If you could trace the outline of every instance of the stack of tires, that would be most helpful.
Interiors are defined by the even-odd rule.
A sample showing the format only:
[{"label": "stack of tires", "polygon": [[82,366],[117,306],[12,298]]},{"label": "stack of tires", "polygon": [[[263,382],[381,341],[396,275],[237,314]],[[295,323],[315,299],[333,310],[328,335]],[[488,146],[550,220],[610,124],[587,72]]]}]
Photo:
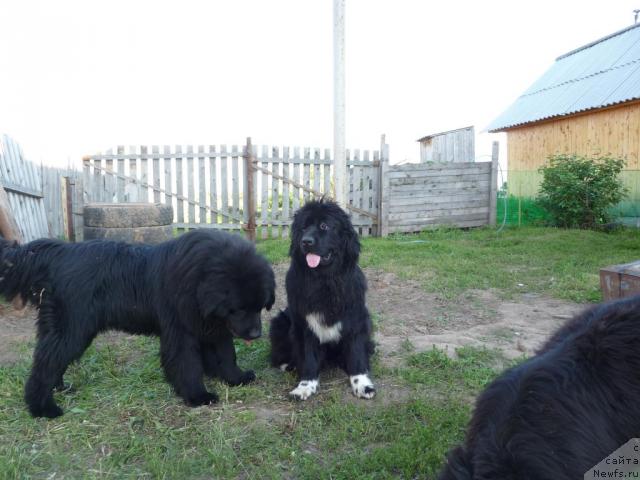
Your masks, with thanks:
[{"label": "stack of tires", "polygon": [[171,205],[143,203],[122,203],[118,204],[96,203],[85,205],[84,210],[84,240],[104,239],[153,244],[162,242],[173,237],[172,223],[173,215]]}]

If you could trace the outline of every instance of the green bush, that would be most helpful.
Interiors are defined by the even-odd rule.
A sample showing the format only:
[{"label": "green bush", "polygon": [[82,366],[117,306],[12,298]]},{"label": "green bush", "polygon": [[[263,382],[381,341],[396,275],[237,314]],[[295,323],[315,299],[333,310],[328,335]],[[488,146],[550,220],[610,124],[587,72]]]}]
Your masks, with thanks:
[{"label": "green bush", "polygon": [[562,154],[549,157],[548,164],[539,169],[543,176],[538,199],[539,204],[548,212],[554,225],[566,228],[593,228],[610,221],[608,209],[616,204],[626,196],[627,191],[618,178],[625,164],[623,159],[609,157],[591,158],[575,155]]}]

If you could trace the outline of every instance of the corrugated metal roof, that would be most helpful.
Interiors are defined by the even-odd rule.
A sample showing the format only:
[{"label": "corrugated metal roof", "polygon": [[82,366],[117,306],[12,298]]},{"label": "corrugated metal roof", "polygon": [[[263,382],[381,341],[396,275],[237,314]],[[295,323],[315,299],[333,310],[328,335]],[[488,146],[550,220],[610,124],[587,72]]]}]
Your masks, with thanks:
[{"label": "corrugated metal roof", "polygon": [[537,80],[506,110],[486,128],[491,132],[500,131],[538,121],[605,107],[633,100],[640,99],[640,26],[639,23],[579,48],[557,58],[554,64]]}]

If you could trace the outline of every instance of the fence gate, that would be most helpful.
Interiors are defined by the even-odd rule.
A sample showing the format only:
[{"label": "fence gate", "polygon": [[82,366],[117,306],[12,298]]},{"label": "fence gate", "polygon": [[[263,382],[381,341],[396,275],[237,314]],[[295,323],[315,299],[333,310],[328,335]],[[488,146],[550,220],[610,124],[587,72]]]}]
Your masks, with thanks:
[{"label": "fence gate", "polygon": [[[294,212],[310,198],[319,198],[331,191],[332,163],[328,149],[261,147],[253,146],[249,139],[246,145],[220,146],[154,146],[120,147],[83,158],[85,202],[159,202],[173,205],[175,227],[180,229],[201,228],[214,228],[232,231],[246,231],[250,238],[288,237]],[[352,154],[347,150],[347,160],[349,179],[349,208],[355,228],[364,236],[378,234],[378,201],[380,153],[355,150]]]}]

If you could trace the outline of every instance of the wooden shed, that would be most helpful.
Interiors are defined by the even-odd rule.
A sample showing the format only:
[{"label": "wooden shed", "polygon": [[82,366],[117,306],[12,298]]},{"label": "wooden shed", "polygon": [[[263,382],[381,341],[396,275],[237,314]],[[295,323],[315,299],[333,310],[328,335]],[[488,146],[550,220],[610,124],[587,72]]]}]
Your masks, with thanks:
[{"label": "wooden shed", "polygon": [[423,137],[418,140],[420,144],[420,154],[421,162],[473,162],[475,159],[475,135],[473,126],[428,135]]},{"label": "wooden shed", "polygon": [[510,194],[520,197],[535,197],[542,177],[537,171],[552,154],[564,153],[591,156],[614,156],[624,158],[627,163],[621,178],[630,191],[629,198],[618,206],[620,215],[637,219],[640,215],[640,23],[619,31],[581,47],[557,58],[552,66],[507,109],[488,126],[489,132],[507,132],[508,189]]}]

